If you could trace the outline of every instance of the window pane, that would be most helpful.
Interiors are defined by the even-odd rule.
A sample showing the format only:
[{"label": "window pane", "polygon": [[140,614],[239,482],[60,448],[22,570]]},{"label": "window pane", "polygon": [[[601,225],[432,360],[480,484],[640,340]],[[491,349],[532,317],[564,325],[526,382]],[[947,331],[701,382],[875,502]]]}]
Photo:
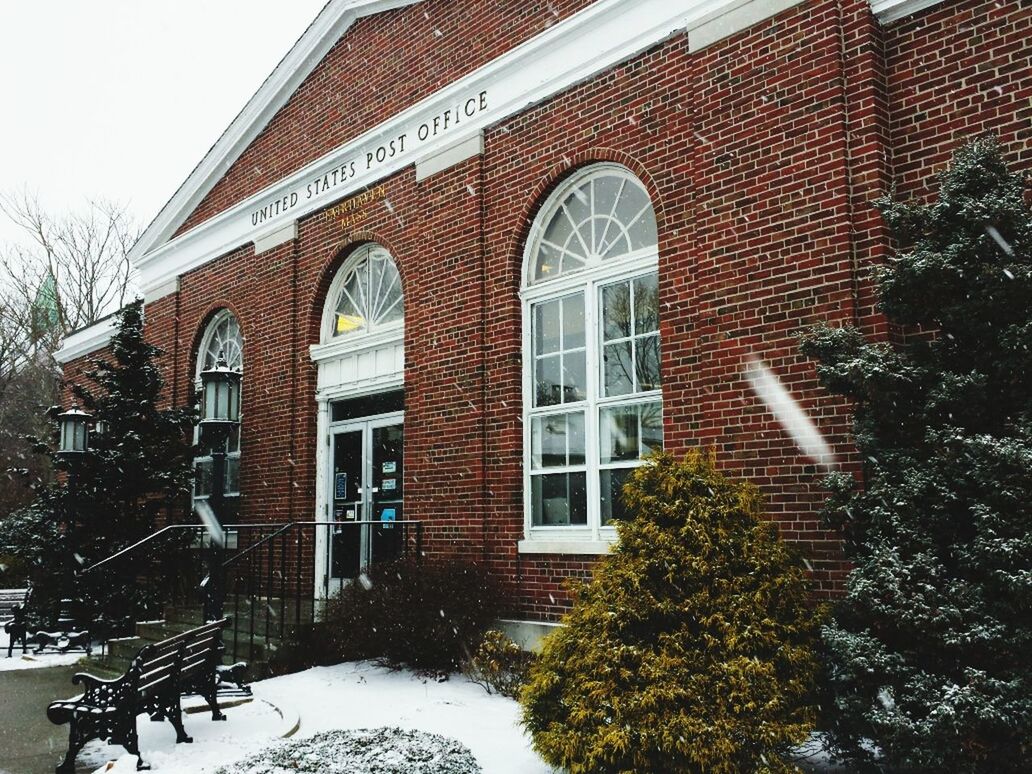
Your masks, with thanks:
[{"label": "window pane", "polygon": [[639,425],[638,406],[632,405],[604,409],[601,411],[600,426],[600,460],[603,464],[619,461],[639,460]]},{"label": "window pane", "polygon": [[603,351],[604,367],[604,395],[613,396],[629,394],[633,391],[633,382],[632,349],[630,340],[611,344],[606,344]]},{"label": "window pane", "polygon": [[373,280],[373,294],[374,308],[371,316],[374,323],[379,324],[385,324],[403,319],[403,306],[400,277],[395,264],[386,254],[380,254],[374,264],[375,268]]},{"label": "window pane", "polygon": [[654,451],[661,451],[663,447],[663,436],[662,403],[658,401],[639,406],[639,423],[641,435],[641,450],[642,456]]},{"label": "window pane", "polygon": [[583,294],[572,295],[562,299],[563,323],[563,348],[568,350],[585,347],[584,328],[584,298]]},{"label": "window pane", "polygon": [[565,415],[556,415],[545,417],[535,417],[532,422],[532,465],[534,469],[565,466],[567,462],[566,447],[566,422]]},{"label": "window pane", "polygon": [[212,482],[212,460],[198,460],[195,465],[195,473],[194,490],[195,496],[201,497],[205,497],[211,494]]},{"label": "window pane", "polygon": [[658,275],[654,273],[634,279],[634,298],[635,334],[649,333],[658,331],[659,314],[658,299]]},{"label": "window pane", "polygon": [[532,437],[531,446],[532,470],[571,465],[583,465],[585,457],[584,412],[574,412],[533,418],[531,430]]},{"label": "window pane", "polygon": [[585,461],[585,416],[583,412],[567,414],[568,461],[568,465],[583,465]]},{"label": "window pane", "polygon": [[605,526],[615,519],[627,519],[629,515],[622,498],[622,487],[635,468],[620,468],[600,471],[601,524]]},{"label": "window pane", "polygon": [[365,304],[365,295],[367,288],[366,262],[357,267],[342,289],[336,306],[335,313],[333,335],[337,336],[346,334],[363,328],[365,324],[364,314]]},{"label": "window pane", "polygon": [[534,320],[533,335],[535,342],[534,351],[538,354],[543,354],[557,352],[560,348],[560,300],[534,305]]},{"label": "window pane", "polygon": [[586,377],[585,352],[583,351],[569,352],[563,356],[564,374],[564,383],[563,402],[566,403],[584,400],[587,396]]},{"label": "window pane", "polygon": [[655,334],[637,339],[635,344],[636,366],[635,365],[639,392],[659,389],[661,385],[660,374],[660,338]]},{"label": "window pane", "polygon": [[605,341],[629,336],[631,332],[631,319],[630,286],[627,282],[603,287],[602,294],[603,336]]},{"label": "window pane", "polygon": [[576,473],[563,473],[531,476],[532,522],[535,526],[553,526],[584,525],[587,521],[586,486],[586,474],[582,472]]},{"label": "window pane", "polygon": [[240,490],[240,461],[239,457],[228,457],[225,462],[225,471],[224,492],[228,494],[237,494]]},{"label": "window pane", "polygon": [[631,244],[631,249],[636,250],[657,245],[658,241],[655,214],[651,207],[644,212],[634,224],[630,225],[628,230]]},{"label": "window pane", "polygon": [[535,386],[536,402],[537,406],[555,405],[561,403],[561,367],[559,354],[537,359],[536,364]]},{"label": "window pane", "polygon": [[[583,258],[583,251],[573,232],[572,225],[564,212],[560,208],[546,228],[544,235],[544,240],[559,249],[567,248],[572,252]],[[548,276],[555,273],[560,256],[556,254],[546,261],[550,264],[556,264],[551,271],[545,271],[543,266],[539,264],[542,274]]]}]

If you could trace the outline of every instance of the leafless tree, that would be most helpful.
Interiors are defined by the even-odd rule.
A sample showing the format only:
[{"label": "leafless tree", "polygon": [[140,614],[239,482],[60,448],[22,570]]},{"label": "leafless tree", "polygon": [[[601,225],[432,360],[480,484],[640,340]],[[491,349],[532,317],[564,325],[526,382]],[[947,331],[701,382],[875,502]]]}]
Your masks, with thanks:
[{"label": "leafless tree", "polygon": [[46,211],[35,194],[26,191],[0,196],[0,212],[19,228],[24,240],[0,246],[0,518],[30,497],[21,480],[38,481],[50,475],[44,460],[28,453],[24,435],[44,435],[49,427],[43,411],[58,400],[59,372],[52,356],[68,333],[90,325],[124,305],[135,293],[128,254],[140,231],[123,206],[101,201],[89,201],[83,210],[61,215]]},{"label": "leafless tree", "polygon": [[92,199],[83,210],[59,216],[47,212],[35,194],[23,192],[0,196],[0,211],[17,226],[28,239],[28,246],[8,245],[0,259],[0,280],[23,306],[39,308],[40,294],[53,285],[58,327],[65,333],[90,325],[123,305],[133,294],[133,271],[127,255],[139,235],[139,229],[122,205]]}]

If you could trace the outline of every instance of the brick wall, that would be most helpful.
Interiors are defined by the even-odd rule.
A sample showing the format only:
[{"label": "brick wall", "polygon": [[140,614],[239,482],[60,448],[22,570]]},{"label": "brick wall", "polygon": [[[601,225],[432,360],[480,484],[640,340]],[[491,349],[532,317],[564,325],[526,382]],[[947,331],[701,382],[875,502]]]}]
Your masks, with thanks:
[{"label": "brick wall", "polygon": [[[757,482],[766,496],[768,514],[808,555],[819,597],[838,592],[845,572],[836,537],[820,527],[816,513],[824,497],[818,472],[797,450],[741,378],[748,356],[763,358],[811,413],[848,470],[859,470],[850,440],[849,405],[820,391],[812,364],[799,356],[796,334],[817,321],[859,325],[873,337],[890,334],[875,308],[869,271],[891,248],[871,201],[896,181],[906,193],[922,193],[923,176],[942,163],[961,138],[990,127],[1001,131],[1015,159],[1027,164],[1032,70],[1024,40],[1032,13],[1019,3],[956,2],[884,28],[871,17],[866,0],[814,0],[694,54],[682,35],[485,131],[485,153],[418,183],[411,167],[384,181],[386,198],[368,205],[361,233],[343,234],[335,221],[317,213],[300,220],[297,240],[256,256],[248,245],[181,277],[181,291],[147,306],[149,333],[165,350],[174,401],[187,399],[200,332],[213,311],[227,305],[238,315],[245,340],[242,517],[251,520],[311,519],[314,515],[316,442],[315,371],[307,351],[318,339],[323,302],[334,273],[354,246],[370,239],[386,246],[398,262],[405,294],[406,402],[405,517],[426,522],[428,551],[481,558],[518,587],[522,615],[553,620],[570,604],[563,580],[588,576],[594,557],[517,555],[516,542],[523,537],[520,274],[525,238],[542,199],[574,168],[595,161],[616,161],[633,170],[652,194],[658,220],[666,447],[713,446],[724,469]],[[184,225],[192,226],[300,166],[586,3],[468,3],[433,1],[359,21]],[[398,58],[373,56],[378,48]]]}]

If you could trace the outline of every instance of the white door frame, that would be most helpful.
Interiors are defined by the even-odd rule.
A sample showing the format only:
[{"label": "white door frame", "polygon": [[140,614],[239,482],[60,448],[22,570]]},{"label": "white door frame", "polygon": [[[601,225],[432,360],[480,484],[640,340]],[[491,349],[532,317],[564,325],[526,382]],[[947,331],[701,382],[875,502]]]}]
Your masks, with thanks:
[{"label": "white door frame", "polygon": [[[371,488],[373,479],[373,429],[397,425],[404,427],[404,410],[333,422],[329,421],[329,401],[320,401],[320,425],[325,426],[325,457],[322,464],[321,489],[317,498],[321,503],[318,521],[329,522],[335,520],[331,511],[336,436],[348,432],[362,431],[362,443],[361,520],[369,522],[371,515]],[[331,527],[321,526],[316,529],[315,552],[316,579],[316,598],[325,598],[335,595],[342,585],[340,580],[329,577],[331,566],[329,538]],[[362,567],[364,571],[368,558],[370,536],[368,528],[362,528],[360,552]]]}]

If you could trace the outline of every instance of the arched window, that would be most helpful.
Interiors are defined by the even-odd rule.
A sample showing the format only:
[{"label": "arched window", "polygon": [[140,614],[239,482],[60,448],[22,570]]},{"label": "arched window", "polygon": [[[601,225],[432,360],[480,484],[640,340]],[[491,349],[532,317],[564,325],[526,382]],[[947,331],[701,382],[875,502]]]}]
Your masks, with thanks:
[{"label": "arched window", "polygon": [[378,244],[367,244],[357,249],[344,264],[330,287],[323,322],[322,342],[327,343],[344,336],[353,336],[398,328],[402,325],[404,316],[401,280],[395,263],[388,251]]},{"label": "arched window", "polygon": [[618,495],[625,479],[650,451],[662,449],[662,421],[656,219],[649,195],[639,180],[621,166],[600,163],[575,173],[548,198],[535,221],[525,252],[524,340],[525,483],[528,537],[570,537],[602,539],[613,537],[611,521],[625,513]]},{"label": "arched window", "polygon": [[[237,319],[229,310],[223,309],[214,315],[206,328],[201,341],[195,366],[195,387],[199,391],[201,386],[200,375],[202,371],[214,367],[220,357],[225,359],[228,366],[243,373],[243,339]],[[225,495],[235,497],[239,495],[240,474],[240,429],[237,425],[226,439]],[[212,459],[209,453],[195,458],[195,473],[194,498],[201,499],[209,497],[212,490]],[[199,441],[199,427],[195,432],[195,443]]]}]

